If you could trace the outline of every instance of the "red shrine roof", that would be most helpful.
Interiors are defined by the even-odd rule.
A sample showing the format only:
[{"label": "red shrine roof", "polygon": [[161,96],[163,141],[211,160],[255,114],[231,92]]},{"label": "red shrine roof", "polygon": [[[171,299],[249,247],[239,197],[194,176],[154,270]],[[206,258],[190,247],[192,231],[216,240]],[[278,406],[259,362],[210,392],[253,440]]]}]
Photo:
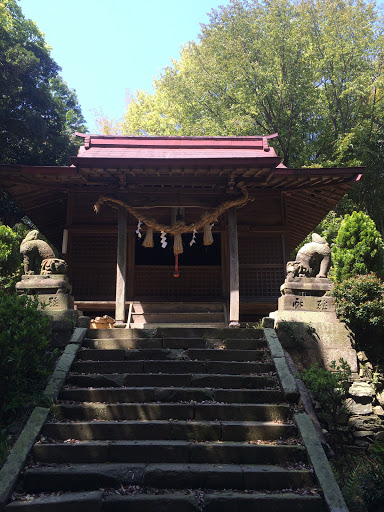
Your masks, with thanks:
[{"label": "red shrine roof", "polygon": [[214,136],[206,137],[179,137],[175,136],[165,137],[141,136],[108,136],[77,133],[75,134],[85,139],[85,144],[81,147],[77,156],[71,159],[73,164],[82,166],[95,161],[118,165],[124,161],[125,165],[127,160],[134,161],[145,161],[154,163],[165,162],[169,163],[183,161],[213,162],[218,163],[238,161],[271,167],[275,167],[280,164],[281,159],[272,147],[268,147],[268,140],[277,137],[277,134],[267,136],[225,137]]}]

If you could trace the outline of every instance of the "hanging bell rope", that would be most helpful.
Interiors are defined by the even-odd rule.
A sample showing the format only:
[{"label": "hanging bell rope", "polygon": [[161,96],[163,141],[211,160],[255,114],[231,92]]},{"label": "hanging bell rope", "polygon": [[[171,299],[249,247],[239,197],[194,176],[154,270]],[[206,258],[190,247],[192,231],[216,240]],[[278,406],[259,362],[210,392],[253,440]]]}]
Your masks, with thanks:
[{"label": "hanging bell rope", "polygon": [[213,243],[212,226],[210,223],[208,223],[204,225],[204,231],[203,244],[206,246],[210,245]]},{"label": "hanging bell rope", "polygon": [[153,233],[153,229],[149,227],[148,227],[145,238],[142,245],[145,247],[149,248],[153,248],[154,246]]},{"label": "hanging bell rope", "polygon": [[174,255],[178,255],[183,253],[183,247],[182,238],[181,234],[178,234],[174,235],[174,244],[173,249]]},{"label": "hanging bell rope", "polygon": [[175,267],[174,274],[173,274],[175,278],[178,278],[179,276],[179,267],[178,258],[178,254],[176,254],[175,257]]},{"label": "hanging bell rope", "polygon": [[[153,230],[167,233],[174,236],[201,230],[208,225],[211,231],[210,225],[221,215],[227,210],[232,207],[240,207],[245,205],[249,200],[249,194],[243,182],[237,184],[243,195],[235,199],[226,201],[210,213],[205,213],[197,222],[187,225],[183,222],[178,222],[171,226],[158,223],[156,220],[143,216],[142,212],[118,199],[105,196],[101,196],[95,204],[94,209],[97,214],[100,210],[100,208],[104,203],[114,208],[123,207],[149,228]],[[207,241],[211,240],[207,231]],[[180,247],[180,241],[178,241],[176,246]]]}]

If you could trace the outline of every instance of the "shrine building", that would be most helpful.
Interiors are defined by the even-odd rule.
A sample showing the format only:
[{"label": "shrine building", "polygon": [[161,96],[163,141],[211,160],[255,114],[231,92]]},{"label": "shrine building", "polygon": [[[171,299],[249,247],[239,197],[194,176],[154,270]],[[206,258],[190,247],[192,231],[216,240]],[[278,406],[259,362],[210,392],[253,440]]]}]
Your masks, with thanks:
[{"label": "shrine building", "polygon": [[224,323],[253,320],[276,309],[280,286],[285,279],[285,266],[291,252],[336,204],[361,175],[362,168],[286,168],[267,141],[277,135],[242,137],[177,137],[113,136],[76,134],[84,138],[84,144],[68,166],[40,166],[0,165],[0,185],[63,256],[69,267],[69,277],[77,307],[89,315],[111,315],[119,322],[126,322],[128,313],[137,315],[137,323],[151,324],[150,315],[165,304],[173,304],[174,308],[163,309],[164,322],[176,321],[183,304],[207,322],[207,314],[222,313]]}]

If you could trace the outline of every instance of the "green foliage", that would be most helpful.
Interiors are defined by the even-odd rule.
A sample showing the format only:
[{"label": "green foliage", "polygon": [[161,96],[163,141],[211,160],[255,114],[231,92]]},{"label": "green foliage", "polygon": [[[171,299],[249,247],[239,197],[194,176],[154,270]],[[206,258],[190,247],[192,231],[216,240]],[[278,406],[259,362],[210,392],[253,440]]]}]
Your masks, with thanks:
[{"label": "green foliage", "polygon": [[38,308],[38,299],[34,298],[2,294],[0,298],[0,350],[1,354],[0,363],[0,424],[6,425],[10,423],[19,410],[23,408],[28,401],[43,385],[49,372],[52,360],[52,354],[48,350],[50,339],[50,321]]},{"label": "green foliage", "polygon": [[154,135],[165,128],[168,133],[188,135],[248,135],[278,132],[277,146],[287,165],[301,165],[305,163],[351,158],[344,148],[352,146],[345,139],[360,118],[372,114],[372,85],[381,78],[380,60],[381,40],[377,37],[381,29],[379,16],[370,4],[357,0],[342,1],[335,3],[328,0],[290,2],[286,0],[256,1],[238,0],[211,12],[209,24],[203,25],[198,42],[189,42],[182,48],[180,59],[173,62],[154,83],[155,91],[153,95],[139,91],[127,108],[125,130],[128,134],[143,130]]},{"label": "green foliage", "polygon": [[292,340],[292,342],[295,338],[295,333],[294,329],[292,325],[294,323],[287,321],[284,320],[279,322],[277,326],[279,335],[285,336],[288,340]]},{"label": "green foliage", "polygon": [[9,195],[0,189],[0,222],[9,226],[13,226],[24,218],[24,214],[20,208],[16,205]]},{"label": "green foliage", "polygon": [[384,283],[372,273],[368,275],[358,275],[347,279],[340,283],[335,284],[332,294],[335,298],[337,315],[352,329],[358,337],[363,334],[375,330],[381,333],[384,327],[384,301],[383,297],[384,289]]},{"label": "green foliage", "polygon": [[79,145],[73,134],[74,130],[85,131],[84,122],[75,92],[71,91],[59,75],[60,68],[50,56],[50,49],[41,33],[33,21],[25,19],[20,8],[15,0],[3,0],[0,5],[0,150],[2,163],[15,164],[43,165],[68,164],[70,156],[76,153],[76,149]]},{"label": "green foliage", "polygon": [[22,263],[19,248],[20,244],[26,233],[27,229],[25,226],[18,225],[13,229],[8,226],[0,225],[0,291],[6,291],[13,290],[15,283],[20,277],[22,270]]},{"label": "green foliage", "polygon": [[334,278],[338,282],[358,274],[368,274],[374,271],[378,276],[383,276],[383,253],[384,247],[382,238],[373,221],[365,212],[354,212],[350,215],[346,215],[340,227],[332,252],[332,259],[334,267]]},{"label": "green foliage", "polygon": [[342,408],[349,389],[350,384],[349,380],[351,375],[351,369],[347,362],[340,358],[338,364],[333,360],[330,365],[331,370],[327,370],[323,368],[317,363],[308,369],[302,370],[300,376],[303,381],[311,393],[314,399],[318,401],[324,412],[330,425],[336,430],[337,422],[337,416]]},{"label": "green foliage", "polygon": [[384,495],[384,467],[382,455],[382,448],[380,445],[381,451],[380,455],[375,454],[372,456],[365,455],[357,457],[356,455],[343,457],[338,460],[333,462],[332,466],[349,510],[352,512],[376,512],[383,511]]}]

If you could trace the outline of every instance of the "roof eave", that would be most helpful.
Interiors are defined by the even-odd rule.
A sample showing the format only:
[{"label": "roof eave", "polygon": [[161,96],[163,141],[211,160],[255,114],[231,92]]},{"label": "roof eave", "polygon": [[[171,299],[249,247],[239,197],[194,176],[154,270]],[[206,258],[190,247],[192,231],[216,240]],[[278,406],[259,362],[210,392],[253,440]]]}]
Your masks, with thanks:
[{"label": "roof eave", "polygon": [[74,157],[71,160],[72,164],[82,168],[98,168],[102,167],[115,168],[146,167],[146,166],[157,167],[194,167],[198,166],[219,167],[249,166],[274,169],[281,161],[281,157],[249,158],[243,158],[239,157],[233,158],[188,158],[186,159],[174,158],[98,158]]}]

